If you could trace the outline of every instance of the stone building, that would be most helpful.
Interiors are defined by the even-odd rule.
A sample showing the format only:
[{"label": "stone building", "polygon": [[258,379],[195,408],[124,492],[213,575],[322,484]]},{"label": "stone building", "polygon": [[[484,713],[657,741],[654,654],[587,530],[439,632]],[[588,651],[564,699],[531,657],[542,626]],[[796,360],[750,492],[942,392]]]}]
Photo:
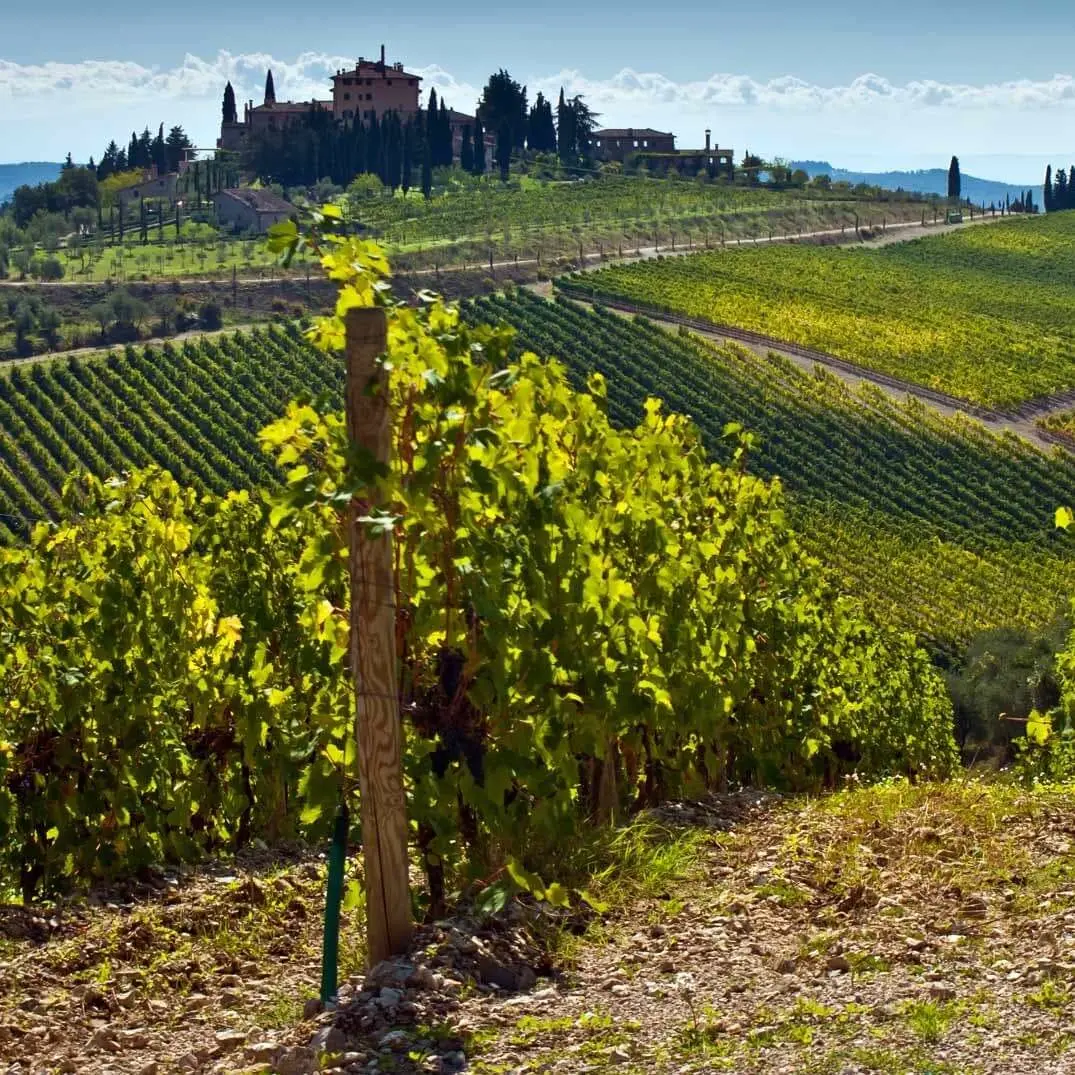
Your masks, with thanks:
[{"label": "stone building", "polygon": [[708,128],[705,132],[705,147],[700,149],[686,149],[666,151],[658,150],[637,150],[636,161],[650,172],[665,174],[674,171],[681,175],[693,177],[704,172],[712,178],[723,177],[730,179],[734,176],[733,152],[731,148],[717,146],[711,139],[711,132]]},{"label": "stone building", "polygon": [[420,76],[406,71],[401,63],[386,64],[384,48],[382,44],[379,61],[373,61],[360,57],[353,70],[339,70],[333,78],[333,95],[331,107],[336,120],[361,120],[380,119],[385,112],[396,111],[403,119],[419,111]]},{"label": "stone building", "polygon": [[352,70],[337,70],[332,79],[332,98],[297,102],[276,100],[271,70],[268,74],[264,101],[256,106],[251,100],[245,104],[241,122],[234,109],[229,116],[230,82],[225,93],[225,114],[217,144],[218,149],[233,152],[240,152],[248,134],[258,134],[270,130],[281,130],[319,110],[330,113],[338,122],[359,120],[366,123],[375,116],[379,119],[387,112],[395,111],[405,118],[419,110],[421,77],[405,70],[401,63],[387,64],[383,45],[379,60],[373,61],[360,57]]},{"label": "stone building", "polygon": [[289,219],[296,211],[293,205],[268,190],[249,188],[232,188],[217,192],[212,196],[218,225],[222,228],[230,228],[236,231],[263,234],[271,225]]},{"label": "stone building", "polygon": [[136,203],[144,199],[154,199],[163,200],[173,204],[176,199],[178,173],[170,173],[158,176],[153,172],[147,172],[141,182],[122,188],[115,192],[120,203],[125,207],[132,203]]},{"label": "stone building", "polygon": [[635,154],[647,152],[675,152],[675,135],[669,132],[662,132],[648,128],[612,128],[595,131],[592,136],[593,156],[600,161],[624,161]]}]

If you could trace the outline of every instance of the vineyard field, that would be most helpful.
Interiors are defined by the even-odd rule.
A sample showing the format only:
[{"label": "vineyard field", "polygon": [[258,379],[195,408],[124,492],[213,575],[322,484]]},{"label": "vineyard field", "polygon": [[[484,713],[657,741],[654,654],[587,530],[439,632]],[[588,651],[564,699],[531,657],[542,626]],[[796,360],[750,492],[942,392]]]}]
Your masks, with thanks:
[{"label": "vineyard field", "polygon": [[767,477],[779,477],[794,499],[801,537],[854,592],[872,595],[901,625],[938,637],[965,637],[980,629],[1012,622],[1038,626],[1054,617],[1075,582],[1071,541],[1053,528],[1053,511],[1075,495],[1075,464],[1065,456],[1047,457],[1016,436],[996,437],[970,418],[946,418],[918,403],[898,404],[872,387],[853,392],[830,373],[806,373],[774,354],[764,358],[734,347],[719,348],[692,336],[674,335],[642,319],[630,320],[602,309],[588,310],[561,299],[553,305],[521,292],[517,297],[482,299],[471,307],[475,320],[505,320],[519,329],[519,345],[562,358],[579,381],[595,370],[608,378],[610,408],[616,421],[634,422],[648,394],[664,399],[669,409],[690,414],[702,429],[714,457],[728,459],[733,445],[724,435],[725,424],[735,422],[754,434],[748,467]]},{"label": "vineyard field", "polygon": [[69,475],[84,469],[101,478],[155,463],[169,470],[181,484],[214,493],[273,484],[279,476],[257,445],[257,432],[282,413],[288,401],[302,394],[342,396],[343,366],[329,360],[302,339],[297,329],[272,328],[159,348],[129,348],[123,353],[55,360],[16,368],[0,378],[0,543],[22,537],[33,522],[58,515],[62,485]]},{"label": "vineyard field", "polygon": [[636,177],[611,178],[590,181],[537,183],[533,180],[507,186],[489,180],[474,189],[452,191],[429,200],[416,197],[377,198],[352,201],[352,215],[374,235],[397,250],[416,244],[445,243],[505,232],[536,233],[566,229],[615,229],[646,232],[647,222],[663,225],[679,221],[686,227],[742,216],[764,219],[766,213],[800,210],[804,221],[817,220],[817,213],[843,211],[848,222],[919,219],[925,213],[932,219],[931,203],[894,194],[885,203],[856,196],[804,190],[775,191],[763,188]]},{"label": "vineyard field", "polygon": [[794,246],[736,249],[606,268],[565,281],[572,292],[623,299],[657,311],[678,313],[752,331],[821,351],[991,408],[1011,408],[1030,399],[1075,387],[1075,271],[1068,256],[1075,240],[1075,213],[1021,218],[874,249]]},{"label": "vineyard field", "polygon": [[[965,637],[981,628],[1006,623],[1043,624],[1075,589],[1071,539],[1051,525],[1056,505],[1075,502],[1075,466],[1066,456],[1047,457],[1016,436],[997,438],[971,419],[945,419],[920,404],[898,405],[874,389],[853,393],[829,373],[806,374],[786,361],[671,333],[651,323],[561,301],[551,304],[522,291],[470,303],[466,316],[476,321],[506,321],[518,329],[518,346],[562,358],[578,385],[594,370],[608,377],[610,414],[618,423],[637,423],[647,394],[696,420],[715,459],[728,460],[733,444],[723,435],[726,423],[737,422],[754,437],[747,466],[763,477],[779,476],[790,493],[802,537],[850,591],[872,596],[891,621],[937,637]],[[57,516],[65,477],[82,468],[102,477],[156,462],[183,483],[211,492],[273,485],[280,477],[257,445],[257,431],[282,413],[287,400],[303,393],[341,398],[343,367],[308,346],[296,329],[273,328],[152,350],[59,360],[16,368],[0,380],[0,540],[17,541],[35,520]]]}]

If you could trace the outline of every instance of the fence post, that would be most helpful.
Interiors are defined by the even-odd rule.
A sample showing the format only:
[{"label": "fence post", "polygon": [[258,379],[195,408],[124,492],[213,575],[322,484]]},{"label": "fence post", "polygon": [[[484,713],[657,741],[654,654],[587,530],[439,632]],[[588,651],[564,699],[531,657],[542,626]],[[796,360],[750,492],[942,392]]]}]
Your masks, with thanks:
[{"label": "fence post", "polygon": [[[408,829],[402,775],[402,736],[396,660],[396,615],[391,535],[372,537],[359,521],[375,503],[354,498],[349,510],[351,602],[350,617],[350,664],[355,693],[355,715],[358,752],[362,834],[367,894],[367,950],[370,967],[406,949],[412,929],[407,850]],[[346,315],[346,408],[349,439],[384,464],[390,461],[392,432],[386,371],[375,361],[387,348],[387,324],[384,308],[353,308]]]}]

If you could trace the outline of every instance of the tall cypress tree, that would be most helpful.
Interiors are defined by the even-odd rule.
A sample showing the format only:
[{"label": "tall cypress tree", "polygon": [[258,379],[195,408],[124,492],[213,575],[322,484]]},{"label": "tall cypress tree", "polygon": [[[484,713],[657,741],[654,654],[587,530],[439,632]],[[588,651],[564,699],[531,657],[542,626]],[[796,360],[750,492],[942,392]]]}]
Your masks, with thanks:
[{"label": "tall cypress tree", "polygon": [[412,185],[414,164],[415,144],[416,140],[413,119],[408,119],[403,131],[403,150],[401,184],[405,196]]},{"label": "tall cypress tree", "polygon": [[429,150],[431,167],[436,167],[438,163],[439,143],[439,113],[438,100],[435,88],[431,88],[427,106],[425,140]]},{"label": "tall cypress tree", "polygon": [[151,150],[152,156],[152,162],[159,175],[168,172],[168,156],[163,127],[163,122],[159,127],[157,135],[153,141]]},{"label": "tall cypress tree", "polygon": [[1046,168],[1043,190],[1044,209],[1046,213],[1051,212],[1054,208],[1052,196],[1052,173],[1051,164],[1048,164]]},{"label": "tall cypress tree", "polygon": [[423,146],[422,163],[421,187],[423,195],[428,201],[432,195],[432,150],[427,138]]},{"label": "tall cypress tree", "polygon": [[271,69],[268,69],[266,79],[264,97],[264,104],[275,104],[276,100],[273,76]]},{"label": "tall cypress tree", "polygon": [[1068,179],[1067,174],[1063,168],[1059,168],[1055,175],[1053,198],[1053,203],[1057,209],[1067,209],[1069,205]]},{"label": "tall cypress tree", "polygon": [[512,145],[511,140],[511,134],[509,126],[505,122],[499,129],[497,135],[495,154],[502,182],[507,182],[509,176]]},{"label": "tall cypress tree", "polygon": [[563,87],[561,87],[557,111],[557,149],[562,163],[566,165],[571,164],[576,154],[576,142],[574,116],[574,110],[565,99]]},{"label": "tall cypress tree", "polygon": [[479,176],[484,174],[486,169],[486,157],[485,134],[483,126],[480,119],[476,119],[474,132],[473,165],[473,174]]},{"label": "tall cypress tree", "polygon": [[462,137],[460,155],[460,167],[465,171],[469,173],[474,171],[474,156],[470,124],[464,126]]},{"label": "tall cypress tree", "polygon": [[237,122],[237,110],[234,90],[229,80],[224,91],[222,109],[222,117],[224,123],[233,123]]},{"label": "tall cypress tree", "polygon": [[951,159],[948,175],[948,198],[955,201],[959,200],[961,196],[961,177],[959,163],[957,157],[953,155]]},{"label": "tall cypress tree", "polygon": [[440,166],[450,167],[453,162],[453,150],[450,117],[443,97],[440,102],[437,125],[438,137],[438,156]]}]

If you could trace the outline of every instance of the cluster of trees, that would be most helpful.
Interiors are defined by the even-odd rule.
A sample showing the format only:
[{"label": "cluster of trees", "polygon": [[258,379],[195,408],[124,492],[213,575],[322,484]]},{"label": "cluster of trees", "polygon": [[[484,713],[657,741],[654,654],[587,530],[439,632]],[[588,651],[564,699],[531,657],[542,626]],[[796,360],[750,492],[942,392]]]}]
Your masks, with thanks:
[{"label": "cluster of trees", "polygon": [[33,353],[34,346],[30,335],[37,334],[49,350],[57,349],[60,342],[61,319],[56,310],[36,297],[10,297],[6,304],[7,313],[14,339],[14,352],[21,356]]},{"label": "cluster of trees", "polygon": [[59,178],[54,182],[32,186],[24,185],[14,190],[7,210],[18,228],[24,228],[40,213],[58,214],[67,219],[72,210],[81,207],[97,207],[99,200],[98,180],[93,168],[76,166],[68,155]]},{"label": "cluster of trees", "polygon": [[1044,207],[1046,212],[1060,211],[1075,208],[1075,164],[1068,172],[1063,168],[1058,168],[1054,175],[1051,164],[1046,169],[1043,191]]},{"label": "cluster of trees", "polygon": [[[187,150],[194,146],[181,125],[173,126],[165,137],[163,122],[154,138],[147,127],[140,136],[133,131],[125,149],[118,146],[114,140],[108,144],[98,164],[94,165],[92,157],[88,166],[95,169],[98,179],[102,180],[113,174],[130,170],[140,170],[155,167],[160,174],[177,172]],[[232,95],[232,106],[234,109],[234,95]]]},{"label": "cluster of trees", "polygon": [[1038,213],[1038,208],[1033,199],[1033,191],[1027,190],[1013,200],[1008,194],[1005,198],[1005,211],[1008,213]]},{"label": "cluster of trees", "polygon": [[408,190],[413,184],[416,165],[421,161],[431,180],[432,161],[425,162],[432,150],[428,143],[428,128],[438,126],[441,111],[437,108],[437,120],[430,125],[426,111],[405,119],[393,112],[364,122],[359,119],[339,125],[329,111],[315,107],[306,116],[282,129],[272,129],[249,136],[244,146],[243,169],[266,181],[288,187],[310,187],[324,177],[342,187],[358,174],[375,174],[387,188]]}]

